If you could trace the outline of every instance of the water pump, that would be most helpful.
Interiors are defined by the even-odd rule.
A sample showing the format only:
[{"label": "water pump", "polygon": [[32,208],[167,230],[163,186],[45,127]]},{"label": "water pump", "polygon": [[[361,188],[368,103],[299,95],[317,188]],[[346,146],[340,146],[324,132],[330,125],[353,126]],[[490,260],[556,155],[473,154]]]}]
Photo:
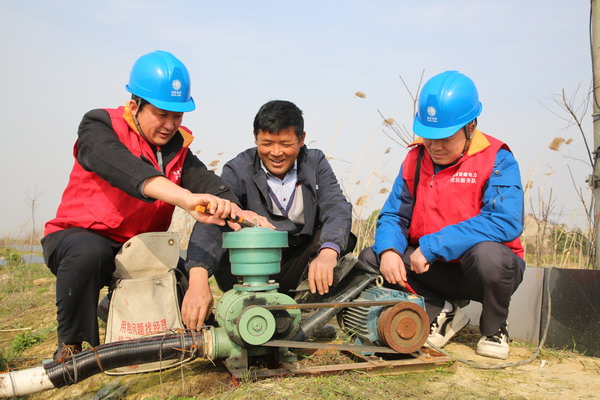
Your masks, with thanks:
[{"label": "water pump", "polygon": [[216,306],[215,315],[219,328],[208,327],[208,335],[212,337],[211,357],[224,359],[224,363],[230,370],[248,368],[248,357],[273,355],[278,362],[295,361],[295,356],[286,348],[272,348],[259,346],[269,341],[288,338],[294,334],[300,326],[301,314],[300,309],[267,310],[265,306],[293,305],[297,303],[289,296],[278,292],[279,284],[268,277],[280,273],[281,247],[287,247],[287,233],[264,228],[246,228],[236,232],[224,233],[223,247],[229,249],[232,274],[241,277],[241,282],[225,293]]}]

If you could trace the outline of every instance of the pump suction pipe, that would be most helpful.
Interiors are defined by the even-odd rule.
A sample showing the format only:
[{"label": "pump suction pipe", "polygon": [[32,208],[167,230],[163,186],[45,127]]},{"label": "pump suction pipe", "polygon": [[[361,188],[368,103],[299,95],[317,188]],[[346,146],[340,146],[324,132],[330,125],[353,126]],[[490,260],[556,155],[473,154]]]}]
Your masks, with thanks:
[{"label": "pump suction pipe", "polygon": [[0,374],[0,398],[17,397],[74,384],[98,373],[120,367],[163,361],[177,358],[181,360],[199,357],[210,356],[206,351],[210,348],[211,336],[209,329],[204,329],[198,332],[169,333],[164,335],[147,337],[110,343],[92,348],[67,358],[62,362],[54,361],[42,366]]}]

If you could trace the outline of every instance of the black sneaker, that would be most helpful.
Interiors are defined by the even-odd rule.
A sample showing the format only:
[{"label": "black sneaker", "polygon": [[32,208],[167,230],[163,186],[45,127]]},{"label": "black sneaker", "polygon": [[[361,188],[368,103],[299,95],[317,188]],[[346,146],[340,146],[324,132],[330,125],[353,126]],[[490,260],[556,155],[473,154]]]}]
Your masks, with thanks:
[{"label": "black sneaker", "polygon": [[477,345],[476,353],[482,356],[500,359],[507,359],[509,355],[509,347],[510,339],[507,330],[507,325],[505,322],[498,331],[497,333],[491,336],[482,336]]},{"label": "black sneaker", "polygon": [[448,342],[454,336],[469,323],[469,317],[455,304],[453,304],[453,311],[448,313],[442,312],[435,318],[430,327],[430,333],[427,341],[424,347],[429,347],[427,343],[430,343],[440,348],[444,347]]}]

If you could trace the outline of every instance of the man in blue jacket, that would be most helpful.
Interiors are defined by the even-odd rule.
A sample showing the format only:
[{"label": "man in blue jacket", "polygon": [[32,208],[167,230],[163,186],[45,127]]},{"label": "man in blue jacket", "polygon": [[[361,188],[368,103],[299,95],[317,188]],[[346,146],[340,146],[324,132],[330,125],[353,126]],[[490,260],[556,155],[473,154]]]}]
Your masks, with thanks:
[{"label": "man in blue jacket", "polygon": [[523,222],[523,193],[518,165],[506,144],[476,129],[478,117],[482,108],[475,85],[471,79],[456,71],[447,71],[429,79],[420,93],[413,129],[419,137],[412,145],[378,220],[373,248],[364,249],[359,258],[379,269],[388,285],[405,288],[407,283],[425,298],[427,313],[431,322],[429,342],[441,348],[470,321],[455,300],[473,300],[483,303],[479,326],[482,336],[477,346],[477,354],[506,360],[509,354],[509,340],[506,321],[511,297],[521,282],[525,266],[523,249],[519,240]]},{"label": "man in blue jacket", "polygon": [[[352,207],[343,194],[335,175],[324,154],[319,149],[308,149],[304,143],[306,136],[302,111],[294,104],[288,101],[276,100],[264,104],[257,113],[254,122],[254,134],[256,146],[246,150],[224,165],[221,177],[239,200],[242,207],[267,217],[277,230],[288,232],[288,248],[283,249],[281,271],[274,279],[280,284],[279,291],[285,293],[296,288],[308,266],[307,276],[310,292],[322,294],[328,293],[333,281],[333,270],[340,257],[353,250],[356,240],[351,232]],[[228,229],[213,229],[204,224],[196,224],[191,235],[186,263],[188,267],[198,266],[206,269],[215,276],[221,290],[227,291],[238,281],[231,275],[229,260],[222,246],[222,232]]]}]

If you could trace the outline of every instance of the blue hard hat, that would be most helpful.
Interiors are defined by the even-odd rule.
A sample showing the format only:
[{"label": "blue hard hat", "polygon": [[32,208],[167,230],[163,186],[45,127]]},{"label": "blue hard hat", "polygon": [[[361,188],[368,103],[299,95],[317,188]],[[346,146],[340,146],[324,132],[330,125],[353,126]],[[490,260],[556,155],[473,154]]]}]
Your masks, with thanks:
[{"label": "blue hard hat", "polygon": [[167,111],[180,112],[186,112],[195,110],[195,104],[191,94],[191,83],[188,71],[184,64],[171,53],[159,50],[142,56],[136,61],[132,68],[126,89],[131,93],[147,101],[156,107]]},{"label": "blue hard hat", "polygon": [[464,126],[475,119],[481,113],[482,107],[475,84],[469,77],[457,71],[446,71],[433,77],[423,86],[418,99],[418,109],[414,119],[413,128],[414,133],[423,138],[430,139],[443,139],[451,136]]}]

